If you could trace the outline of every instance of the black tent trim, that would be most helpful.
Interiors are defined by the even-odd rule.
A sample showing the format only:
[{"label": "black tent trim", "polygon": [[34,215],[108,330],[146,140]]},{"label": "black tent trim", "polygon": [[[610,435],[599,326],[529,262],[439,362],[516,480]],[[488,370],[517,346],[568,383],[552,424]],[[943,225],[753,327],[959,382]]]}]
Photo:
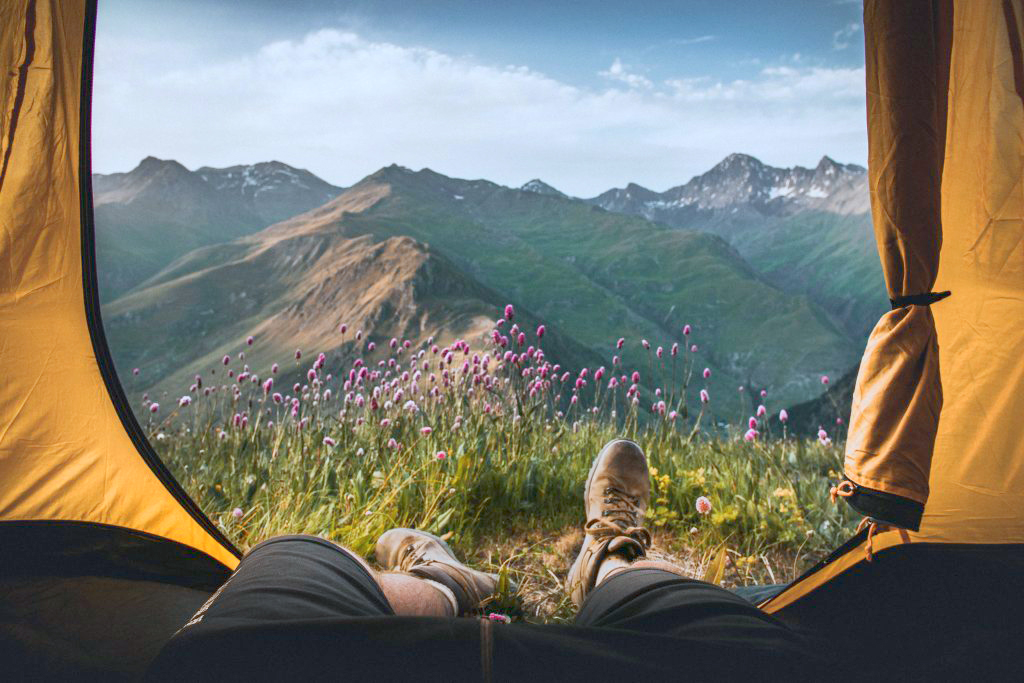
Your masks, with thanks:
[{"label": "black tent trim", "polygon": [[204,553],[187,545],[152,534],[119,526],[90,522],[55,520],[0,521],[0,546],[5,549],[0,563],[0,577],[100,576],[114,578],[153,581],[213,592],[230,576],[230,570]]},{"label": "black tent trim", "polygon": [[[93,66],[94,62],[97,0],[89,0],[86,7],[84,32],[79,122],[80,130],[79,172],[81,207],[82,265],[85,312],[97,362],[109,396],[125,430],[139,453],[159,480],[198,524],[227,550],[237,557],[241,557],[241,553],[208,518],[177,481],[154,450],[134,415],[117,375],[116,370],[106,339],[101,318],[95,250],[95,232],[91,175],[91,122]],[[203,554],[209,561],[222,568],[221,563],[213,558]]]}]

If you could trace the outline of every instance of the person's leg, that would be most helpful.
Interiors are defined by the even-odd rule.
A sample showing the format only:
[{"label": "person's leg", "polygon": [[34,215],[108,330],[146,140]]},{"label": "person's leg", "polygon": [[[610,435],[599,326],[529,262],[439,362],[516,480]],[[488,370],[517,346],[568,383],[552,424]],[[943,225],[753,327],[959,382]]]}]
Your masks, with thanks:
[{"label": "person's leg", "polygon": [[[341,677],[371,680],[401,680],[411,672],[433,680],[452,680],[458,662],[468,659],[471,667],[479,656],[479,644],[474,638],[479,630],[475,621],[430,615],[448,614],[446,590],[420,578],[376,572],[359,556],[328,541],[310,535],[272,538],[250,550],[227,581],[171,639],[150,667],[149,677],[156,681],[307,680],[331,680]],[[445,659],[424,661],[424,651]]]},{"label": "person's leg", "polygon": [[[595,460],[585,489],[586,535],[581,551],[568,575],[567,588],[579,609],[575,622],[577,626],[601,629],[609,628],[687,643],[705,643],[711,651],[726,651],[735,646],[741,651],[778,654],[781,660],[796,661],[811,658],[804,639],[742,598],[722,588],[689,577],[683,569],[671,563],[646,557],[651,538],[642,525],[649,497],[649,469],[643,452],[632,442],[620,440],[608,443]],[[764,661],[775,661],[775,654],[771,654]]]}]

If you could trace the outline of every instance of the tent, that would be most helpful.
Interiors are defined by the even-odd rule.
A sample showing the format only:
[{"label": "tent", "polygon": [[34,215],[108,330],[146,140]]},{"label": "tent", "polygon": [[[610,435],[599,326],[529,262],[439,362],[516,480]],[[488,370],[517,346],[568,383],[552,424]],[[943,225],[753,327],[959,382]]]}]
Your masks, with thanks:
[{"label": "tent", "polygon": [[[866,515],[866,527],[804,576],[760,604],[763,610],[822,640],[837,659],[837,673],[861,674],[877,664],[943,672],[1007,660],[1016,639],[1023,600],[1016,586],[1024,566],[1024,245],[1024,7],[1021,0],[868,0],[865,9],[870,180],[876,237],[893,308],[872,331],[858,377],[843,481],[835,489],[838,498]],[[96,3],[86,0],[10,0],[0,5],[0,58],[6,75],[0,93],[0,584],[0,656],[5,672],[31,672],[32,678],[100,675],[107,680],[136,677],[165,642],[230,574],[240,555],[181,489],[147,442],[119,385],[104,338],[97,297],[90,182],[89,116]]]}]

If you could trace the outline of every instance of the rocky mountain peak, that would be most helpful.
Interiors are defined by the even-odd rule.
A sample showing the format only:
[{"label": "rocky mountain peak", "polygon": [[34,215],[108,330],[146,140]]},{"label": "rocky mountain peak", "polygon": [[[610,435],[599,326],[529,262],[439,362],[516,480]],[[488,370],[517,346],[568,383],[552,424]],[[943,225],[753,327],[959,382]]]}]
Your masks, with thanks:
[{"label": "rocky mountain peak", "polygon": [[555,188],[539,179],[535,178],[522,185],[519,189],[526,192],[531,192],[543,195],[552,196],[565,197],[566,195]]}]

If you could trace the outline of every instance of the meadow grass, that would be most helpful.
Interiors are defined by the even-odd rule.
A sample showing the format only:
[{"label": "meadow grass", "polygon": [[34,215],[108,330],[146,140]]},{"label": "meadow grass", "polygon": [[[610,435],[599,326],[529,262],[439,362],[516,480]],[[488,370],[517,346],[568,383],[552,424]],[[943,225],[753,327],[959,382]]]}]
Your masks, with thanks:
[{"label": "meadow grass", "polygon": [[[393,527],[415,527],[443,536],[470,564],[505,573],[519,585],[518,593],[503,595],[496,606],[516,616],[544,620],[563,620],[571,615],[560,585],[582,537],[584,483],[592,460],[606,441],[619,437],[634,439],[647,452],[652,476],[652,499],[646,518],[660,553],[700,574],[713,556],[727,559],[726,584],[787,582],[848,537],[857,520],[846,507],[831,504],[828,489],[841,472],[841,450],[826,437],[816,441],[789,437],[776,417],[774,438],[766,409],[751,417],[741,430],[722,428],[705,403],[688,418],[685,395],[695,360],[685,360],[669,385],[656,389],[649,409],[641,408],[642,388],[603,384],[604,369],[567,374],[544,359],[542,350],[508,352],[509,338],[497,333],[491,350],[476,354],[461,340],[441,350],[429,342],[421,350],[395,340],[380,353],[371,346],[336,377],[327,372],[321,354],[286,397],[247,370],[230,370],[231,384],[204,387],[201,377],[173,411],[152,412],[148,428],[160,455],[200,506],[242,550],[276,534],[303,533],[323,536],[369,557],[378,535]],[[711,511],[697,512],[698,497],[708,498]],[[225,368],[245,359],[225,358]]]}]

